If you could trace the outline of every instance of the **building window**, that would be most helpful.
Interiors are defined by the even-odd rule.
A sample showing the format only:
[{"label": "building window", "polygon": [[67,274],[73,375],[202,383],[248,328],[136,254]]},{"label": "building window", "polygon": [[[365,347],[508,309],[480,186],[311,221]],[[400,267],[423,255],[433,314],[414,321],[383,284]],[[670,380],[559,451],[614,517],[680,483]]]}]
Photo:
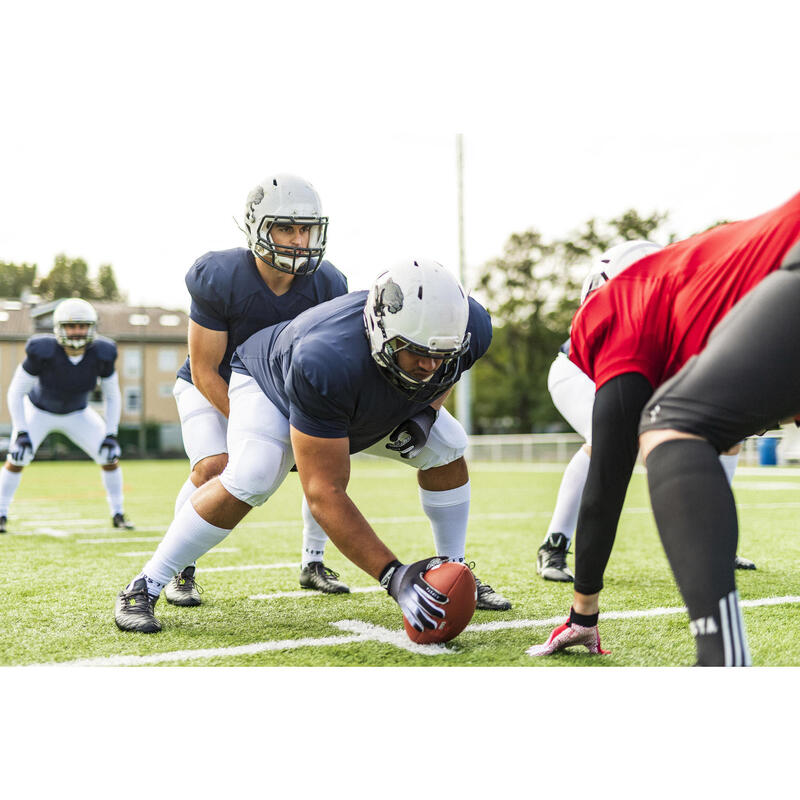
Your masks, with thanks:
[{"label": "building window", "polygon": [[167,372],[176,372],[178,365],[178,352],[173,348],[160,348],[158,352],[158,367],[160,371]]},{"label": "building window", "polygon": [[141,353],[140,349],[126,349],[123,354],[124,374],[125,378],[139,378],[141,375],[141,368],[142,364]]},{"label": "building window", "polygon": [[181,325],[181,316],[174,314],[164,314],[159,317],[159,325],[167,327],[175,327]]},{"label": "building window", "polygon": [[124,390],[124,402],[125,412],[128,414],[136,414],[141,413],[142,407],[142,402],[141,391],[139,387],[129,387]]}]

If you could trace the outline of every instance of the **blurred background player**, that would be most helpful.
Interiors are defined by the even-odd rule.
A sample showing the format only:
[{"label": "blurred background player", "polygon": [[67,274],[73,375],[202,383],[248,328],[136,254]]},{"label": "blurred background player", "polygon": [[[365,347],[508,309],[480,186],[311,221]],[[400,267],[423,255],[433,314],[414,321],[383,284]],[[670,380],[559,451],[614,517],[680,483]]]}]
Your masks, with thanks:
[{"label": "blurred background player", "polygon": [[[678,374],[690,376],[693,357],[700,355],[717,325],[726,326],[726,316],[742,299],[741,308],[749,307],[748,295],[765,296],[755,289],[778,269],[800,236],[800,193],[775,209],[750,220],[723,224],[643,258],[589,296],[573,318],[570,358],[597,386],[592,421],[593,451],[578,519],[574,598],[568,621],[554,630],[545,644],[528,649],[530,655],[545,655],[575,645],[585,645],[593,654],[602,652],[597,624],[603,576],[614,543],[619,517],[638,451],[638,438],[643,409],[648,408],[648,422],[657,427],[662,423],[662,404],[650,402],[655,390]],[[693,494],[693,516],[682,502],[663,542],[676,577],[688,569],[696,558],[706,566],[728,560],[718,571],[699,570],[712,582],[715,591],[722,585],[733,587],[724,596],[729,644],[743,631],[735,592],[734,563],[739,528],[730,525],[730,509],[713,503],[709,514],[700,481],[700,496]],[[713,372],[723,391],[731,395],[729,409],[715,394],[706,399],[692,394],[695,412],[702,405],[702,416],[716,415],[718,429],[752,431],[748,426],[774,410],[762,405],[752,384],[743,384],[743,397],[737,397],[733,370],[730,378]],[[647,475],[654,507],[675,493],[674,473],[663,487],[651,472]],[[703,431],[672,416],[663,427],[703,436]],[[720,651],[713,646],[706,652],[698,642],[698,663],[715,663]],[[726,436],[713,438],[718,453],[740,441]],[[734,661],[740,664],[749,660],[739,639]],[[669,382],[671,394],[680,397],[681,377]],[[696,534],[691,541],[675,534],[676,525]],[[709,635],[705,623],[692,627],[696,637]],[[678,580],[680,590],[696,582]],[[783,278],[768,281],[770,286],[783,283]],[[691,615],[696,610],[685,595]],[[721,546],[713,558],[708,550]],[[726,480],[725,495],[733,498]],[[710,517],[717,513],[725,515],[718,521]],[[671,542],[680,540],[682,544],[675,550]],[[714,535],[723,528],[727,535]]]},{"label": "blurred background player", "polygon": [[[466,294],[456,279],[436,261],[405,261],[379,275],[369,292],[355,292],[316,307],[293,320],[258,332],[235,350],[230,387],[229,462],[221,475],[202,486],[180,510],[152,558],[117,598],[115,620],[120,629],[149,633],[162,629],[152,610],[161,591],[179,569],[222,541],[252,508],[267,502],[295,463],[310,510],[342,553],[383,585],[416,630],[436,627],[434,617],[446,617],[446,607],[430,607],[422,578],[428,559],[404,566],[382,542],[347,494],[351,453],[366,452],[416,467],[422,506],[431,523],[438,556],[463,563],[470,501],[469,475],[463,455],[468,440],[462,426],[441,407],[454,382],[488,349],[493,331],[487,311]],[[485,608],[511,607],[485,583],[475,582]]]},{"label": "blurred background player", "polygon": [[[572,582],[575,577],[565,561],[575,532],[582,493],[588,473],[591,455],[591,425],[596,385],[569,359],[570,340],[567,340],[551,366],[548,376],[548,387],[555,407],[585,442],[566,467],[559,489],[555,507],[546,536],[537,553],[537,572],[547,581]],[[581,305],[591,293],[643,257],[662,249],[660,245],[646,240],[630,240],[610,248],[597,259],[582,286],[580,301]],[[729,481],[733,479],[741,447],[737,446],[720,458]],[[735,563],[736,569],[756,569],[754,562],[736,555]]]},{"label": "blurred background player", "polygon": [[[175,515],[196,489],[221,473],[227,465],[228,389],[231,373],[230,360],[235,348],[258,330],[291,319],[312,306],[347,293],[347,279],[329,262],[323,260],[327,238],[328,217],[323,216],[319,196],[310,182],[294,175],[280,174],[267,177],[248,194],[243,228],[249,247],[209,252],[199,258],[187,273],[185,281],[191,297],[189,332],[189,355],[179,371],[173,392],[178,406],[184,444],[192,469],[175,502]],[[327,537],[311,515],[304,498],[302,509],[303,526],[303,548],[300,583],[304,587],[330,593],[349,592],[348,586],[337,580],[338,575],[322,564]],[[202,602],[195,582],[195,564],[190,564],[179,573],[164,592],[169,603],[194,607]]]},{"label": "blurred background player", "polygon": [[[115,365],[117,350],[114,341],[96,336],[97,314],[91,304],[81,299],[74,298],[61,301],[54,311],[54,334],[41,334],[30,337],[25,346],[26,358],[17,368],[8,389],[7,399],[13,427],[10,447],[5,466],[0,473],[0,531],[5,532],[9,507],[21,479],[21,472],[33,459],[40,444],[51,431],[58,431],[69,438],[100,466],[114,527],[124,529],[134,528],[124,517],[122,471],[118,463],[120,452],[117,435],[121,409],[121,395]],[[95,389],[99,378],[105,402],[105,419],[88,406],[89,393]]]}]

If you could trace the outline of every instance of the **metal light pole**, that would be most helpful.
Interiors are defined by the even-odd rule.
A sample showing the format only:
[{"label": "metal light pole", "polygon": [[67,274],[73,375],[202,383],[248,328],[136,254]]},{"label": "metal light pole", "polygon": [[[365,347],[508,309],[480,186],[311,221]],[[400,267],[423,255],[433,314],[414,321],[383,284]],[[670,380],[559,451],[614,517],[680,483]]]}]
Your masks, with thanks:
[{"label": "metal light pole", "polygon": [[[458,226],[459,248],[459,278],[465,289],[469,292],[465,254],[464,238],[463,189],[463,134],[456,134],[456,141],[458,200]],[[456,388],[456,415],[468,435],[472,434],[472,398],[471,373],[468,371],[463,373]]]}]

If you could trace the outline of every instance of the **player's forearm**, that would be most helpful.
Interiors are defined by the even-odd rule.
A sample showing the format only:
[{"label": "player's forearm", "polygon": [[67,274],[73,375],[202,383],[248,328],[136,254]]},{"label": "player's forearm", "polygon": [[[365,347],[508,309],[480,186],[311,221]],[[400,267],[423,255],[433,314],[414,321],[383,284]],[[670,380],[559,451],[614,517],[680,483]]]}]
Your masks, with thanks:
[{"label": "player's forearm", "polygon": [[117,375],[115,371],[110,377],[101,379],[101,381],[105,404],[105,418],[107,433],[113,435],[117,435],[121,412],[121,394]]},{"label": "player's forearm", "polygon": [[307,501],[313,516],[343,555],[377,580],[383,568],[396,557],[377,536],[367,521],[344,491],[331,490],[317,494],[307,494]]},{"label": "player's forearm", "polygon": [[592,457],[582,496],[576,535],[575,592],[585,595],[594,595],[602,589],[604,573],[614,544],[618,523],[638,451],[638,428],[641,411],[652,392],[650,385],[641,375],[630,373],[613,379],[598,390],[595,401],[592,423]]},{"label": "player's forearm", "polygon": [[195,386],[217,410],[227,418],[229,413],[228,385],[215,369],[203,367],[196,369],[193,363],[192,368],[192,379]]},{"label": "player's forearm", "polygon": [[7,402],[14,430],[19,431],[25,429],[24,397],[28,395],[35,385],[37,380],[36,376],[31,375],[23,369],[22,365],[18,365],[16,369],[8,389],[7,396]]}]

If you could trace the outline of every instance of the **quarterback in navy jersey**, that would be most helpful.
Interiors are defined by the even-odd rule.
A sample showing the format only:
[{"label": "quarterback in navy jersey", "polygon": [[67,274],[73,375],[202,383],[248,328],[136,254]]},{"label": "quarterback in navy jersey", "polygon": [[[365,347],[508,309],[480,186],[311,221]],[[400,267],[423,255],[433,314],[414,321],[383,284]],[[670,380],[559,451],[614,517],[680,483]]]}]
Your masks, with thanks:
[{"label": "quarterback in navy jersey", "polygon": [[[330,262],[323,260],[328,220],[322,214],[320,200],[313,186],[299,177],[284,174],[268,177],[248,195],[244,225],[249,247],[209,252],[199,258],[187,273],[185,281],[191,297],[189,332],[189,356],[178,372],[174,391],[182,427],[183,440],[192,471],[176,499],[175,514],[197,488],[221,473],[227,464],[228,386],[231,377],[230,360],[235,348],[258,330],[291,319],[312,306],[347,293],[347,280]],[[322,562],[327,538],[311,514],[304,499],[302,513],[304,522],[301,586],[332,593],[349,591]],[[199,606],[201,599],[195,583],[195,564],[187,564],[164,591],[168,602],[183,606]]]},{"label": "quarterback in navy jersey", "polygon": [[[274,493],[295,464],[312,514],[344,555],[381,583],[416,629],[433,628],[446,614],[446,595],[432,603],[422,576],[432,560],[401,564],[376,534],[347,495],[351,453],[363,451],[416,467],[423,509],[431,522],[438,559],[464,561],[470,495],[469,476],[463,455],[467,442],[463,427],[441,406],[453,384],[488,350],[492,333],[489,315],[438,262],[410,259],[380,274],[369,292],[356,292],[315,307],[291,321],[261,331],[239,346],[232,361],[229,429],[230,459],[222,474],[202,487],[180,510],[152,558],[117,598],[115,620],[120,629],[150,633],[162,629],[153,609],[161,590],[185,564],[222,541],[251,508],[262,504]],[[510,607],[508,601],[476,578],[479,608],[502,610]]]},{"label": "quarterback in navy jersey", "polygon": [[[114,341],[96,336],[97,313],[87,301],[75,298],[62,301],[54,311],[54,335],[34,335],[26,344],[24,362],[18,366],[8,390],[7,398],[13,426],[12,440],[4,469],[0,473],[0,532],[6,532],[9,505],[20,482],[22,469],[31,462],[40,444],[51,431],[60,431],[80,447],[101,467],[114,527],[128,529],[134,527],[124,518],[122,472],[119,466],[120,448],[116,439],[121,409],[119,384],[115,368],[117,349]],[[105,400],[105,420],[87,405],[89,393],[95,389],[99,378]]]}]

